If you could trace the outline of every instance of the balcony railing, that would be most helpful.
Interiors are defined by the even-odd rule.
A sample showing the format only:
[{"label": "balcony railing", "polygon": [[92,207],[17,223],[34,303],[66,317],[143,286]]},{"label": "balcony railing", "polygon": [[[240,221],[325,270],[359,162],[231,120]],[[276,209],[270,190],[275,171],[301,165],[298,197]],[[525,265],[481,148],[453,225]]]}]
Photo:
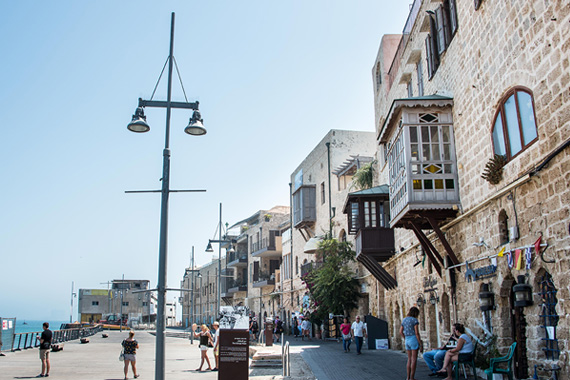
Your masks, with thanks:
[{"label": "balcony railing", "polygon": [[232,252],[227,255],[227,259],[228,265],[233,265],[239,263],[247,263],[247,253],[243,252]]},{"label": "balcony railing", "polygon": [[267,256],[271,256],[270,254],[264,255],[262,254],[265,252],[271,253],[273,256],[277,253],[281,253],[281,236],[279,235],[279,231],[269,231],[269,236],[264,237],[260,242],[252,243],[251,248],[252,255]]}]

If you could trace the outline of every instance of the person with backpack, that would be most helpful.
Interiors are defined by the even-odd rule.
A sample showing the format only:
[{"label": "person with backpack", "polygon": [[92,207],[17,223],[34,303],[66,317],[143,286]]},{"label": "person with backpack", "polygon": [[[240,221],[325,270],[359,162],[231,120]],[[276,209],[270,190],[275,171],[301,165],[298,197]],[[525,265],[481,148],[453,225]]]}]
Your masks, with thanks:
[{"label": "person with backpack", "polygon": [[280,336],[283,332],[283,323],[279,318],[277,315],[275,318],[274,337],[274,341],[279,342],[280,342]]},{"label": "person with backpack", "polygon": [[257,317],[253,317],[252,321],[250,325],[250,331],[253,337],[254,342],[256,339],[257,341],[257,334],[259,330],[259,326],[257,321]]}]

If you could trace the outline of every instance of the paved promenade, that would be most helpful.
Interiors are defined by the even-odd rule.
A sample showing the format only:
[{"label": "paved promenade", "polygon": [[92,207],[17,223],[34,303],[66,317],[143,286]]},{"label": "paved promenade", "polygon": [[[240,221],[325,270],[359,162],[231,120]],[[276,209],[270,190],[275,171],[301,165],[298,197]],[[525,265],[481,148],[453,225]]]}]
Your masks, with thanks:
[{"label": "paved promenade", "polygon": [[[342,349],[342,344],[334,341],[307,341],[291,338],[291,379],[302,380],[343,380],[354,379],[363,380],[372,379],[401,380],[405,379],[406,354],[400,352],[363,349],[363,355],[356,355],[353,343],[351,353],[345,354]],[[50,379],[72,380],[82,379],[91,380],[123,380],[123,363],[117,359],[121,350],[120,342],[127,337],[127,332],[120,333],[111,331],[108,338],[102,338],[100,333],[90,337],[90,344],[81,344],[77,341],[66,342],[63,351],[51,353],[51,364]],[[205,379],[210,380],[217,379],[217,372],[196,372],[200,362],[200,354],[196,340],[192,346],[187,338],[166,337],[166,379],[171,380]],[[31,379],[40,373],[41,366],[38,349],[30,349],[24,351],[9,353],[0,358],[0,380],[17,379]],[[139,341],[140,347],[137,354],[137,367],[141,380],[154,379],[154,365],[155,337],[147,332],[137,331],[135,338]],[[263,368],[252,368],[250,372],[250,379],[258,380],[281,379],[281,369]],[[419,380],[429,380],[427,366],[420,360],[416,377]],[[253,347],[260,352],[280,353],[282,348],[278,345],[271,347]],[[213,362],[213,355],[210,349],[209,356]],[[133,373],[129,371],[129,380]]]}]

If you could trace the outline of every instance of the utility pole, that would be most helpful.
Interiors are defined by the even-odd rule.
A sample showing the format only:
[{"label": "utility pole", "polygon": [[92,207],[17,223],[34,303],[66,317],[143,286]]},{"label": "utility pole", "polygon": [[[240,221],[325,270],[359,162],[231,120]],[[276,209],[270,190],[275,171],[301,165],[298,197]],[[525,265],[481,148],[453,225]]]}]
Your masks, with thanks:
[{"label": "utility pole", "polygon": [[123,301],[124,283],[124,274],[122,275],[121,292],[121,297],[120,316],[120,332],[122,332],[122,328],[123,324],[122,322],[123,320]]}]

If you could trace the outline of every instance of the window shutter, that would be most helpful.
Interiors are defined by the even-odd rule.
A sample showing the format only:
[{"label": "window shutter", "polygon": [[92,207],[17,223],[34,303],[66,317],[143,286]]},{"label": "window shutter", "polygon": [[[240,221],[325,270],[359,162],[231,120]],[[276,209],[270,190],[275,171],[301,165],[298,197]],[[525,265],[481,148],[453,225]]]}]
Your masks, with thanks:
[{"label": "window shutter", "polygon": [[437,27],[435,18],[432,16],[430,16],[430,27],[431,41],[432,63],[433,63],[432,68],[433,73],[435,73],[439,65],[438,43],[437,32]]},{"label": "window shutter", "polygon": [[441,6],[435,10],[435,14],[436,22],[435,21],[437,32],[437,51],[439,56],[445,51],[446,47],[445,33],[444,20],[444,16],[443,7]]},{"label": "window shutter", "polygon": [[[451,36],[454,36],[458,28],[456,0],[448,0],[449,9],[450,23],[450,28]],[[478,6],[476,6],[476,9],[478,9]]]},{"label": "window shutter", "polygon": [[449,46],[452,38],[451,28],[450,21],[450,2],[446,0],[443,4],[443,9],[442,13],[443,17],[443,27],[445,40],[445,44],[446,48]]},{"label": "window shutter", "polygon": [[431,43],[431,37],[428,33],[428,35],[425,41],[426,49],[426,57],[427,67],[428,79],[431,79],[433,76],[433,60],[431,48],[432,44]]}]

